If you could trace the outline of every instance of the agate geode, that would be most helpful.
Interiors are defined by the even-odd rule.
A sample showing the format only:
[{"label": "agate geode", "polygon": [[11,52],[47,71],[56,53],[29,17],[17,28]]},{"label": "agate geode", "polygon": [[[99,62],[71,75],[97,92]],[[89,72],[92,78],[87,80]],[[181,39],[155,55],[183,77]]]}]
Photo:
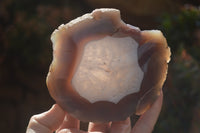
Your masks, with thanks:
[{"label": "agate geode", "polygon": [[50,94],[61,107],[73,116],[83,121],[103,122],[124,120],[133,113],[139,115],[145,112],[150,107],[160,94],[164,82],[166,78],[168,63],[170,59],[170,50],[162,33],[158,30],[152,30],[142,31],[138,28],[124,23],[120,17],[120,11],[116,9],[95,9],[92,13],[84,15],[64,25],[59,26],[52,34],[51,38],[53,45],[53,59],[47,78],[47,84]]}]

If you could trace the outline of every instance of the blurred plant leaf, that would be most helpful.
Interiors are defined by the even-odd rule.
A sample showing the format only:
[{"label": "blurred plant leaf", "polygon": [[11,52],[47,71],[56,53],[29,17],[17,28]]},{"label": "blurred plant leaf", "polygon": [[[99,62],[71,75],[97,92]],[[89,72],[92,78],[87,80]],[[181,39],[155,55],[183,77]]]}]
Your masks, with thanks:
[{"label": "blurred plant leaf", "polygon": [[197,8],[191,6],[187,6],[187,7],[182,9],[178,14],[164,14],[162,17],[161,29],[164,33],[173,52],[173,53],[177,53],[178,49],[179,49],[182,47],[186,49],[189,54],[200,63],[200,18],[200,10]]}]

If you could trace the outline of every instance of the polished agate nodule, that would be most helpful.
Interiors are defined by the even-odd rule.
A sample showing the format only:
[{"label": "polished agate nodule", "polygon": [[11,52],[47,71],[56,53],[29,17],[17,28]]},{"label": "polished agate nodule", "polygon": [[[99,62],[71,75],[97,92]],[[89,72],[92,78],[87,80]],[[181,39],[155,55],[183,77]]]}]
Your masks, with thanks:
[{"label": "polished agate nodule", "polygon": [[57,30],[54,31],[51,37],[53,44],[53,59],[47,78],[47,85],[51,95],[61,107],[73,116],[83,121],[103,122],[124,120],[133,113],[139,115],[145,112],[150,107],[160,94],[164,82],[166,78],[168,63],[170,59],[170,50],[164,37],[160,31],[156,30],[142,31],[138,28],[124,23],[121,19],[119,10],[115,9],[95,9],[92,13],[84,15],[64,25],[59,26]]}]

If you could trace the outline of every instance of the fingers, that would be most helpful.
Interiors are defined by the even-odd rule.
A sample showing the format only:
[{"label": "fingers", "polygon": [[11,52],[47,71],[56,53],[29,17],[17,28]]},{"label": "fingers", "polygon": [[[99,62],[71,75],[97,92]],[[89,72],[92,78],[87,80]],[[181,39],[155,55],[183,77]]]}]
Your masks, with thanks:
[{"label": "fingers", "polygon": [[162,105],[163,97],[162,91],[161,94],[159,97],[149,110],[146,111],[139,119],[134,126],[132,130],[132,133],[151,133],[153,130],[155,124],[160,113]]},{"label": "fingers", "polygon": [[54,105],[53,105],[51,109],[48,111],[41,114],[35,115],[32,117],[31,118],[28,126],[27,129],[26,133],[33,133],[31,132],[38,133],[51,133],[57,129],[60,125],[62,122],[64,118],[65,112],[56,104]]},{"label": "fingers", "polygon": [[55,133],[87,133],[89,132],[85,132],[77,129],[63,129],[58,132]]},{"label": "fingers", "polygon": [[112,124],[110,123],[96,123],[90,122],[88,128],[88,132],[94,132],[109,133],[107,132],[112,133],[130,133],[131,129],[131,123],[130,118],[128,118],[124,121],[122,121],[112,122]]},{"label": "fingers", "polygon": [[[79,130],[80,122],[80,121],[65,113],[56,103],[50,110],[41,114],[35,115],[31,118],[28,126],[27,129],[26,133],[51,133],[57,129],[59,129],[55,132],[60,133],[69,133],[67,132],[74,133],[86,133],[84,132]],[[136,123],[133,129],[132,128],[132,133],[151,133],[153,129],[159,115],[161,109],[163,97],[163,96],[162,92],[160,96],[157,100],[148,111],[145,112]],[[112,122],[112,124],[110,123],[96,123],[90,122],[88,127],[88,131],[91,132],[101,132],[105,133],[109,132],[114,133],[129,133],[131,129],[131,125],[130,118],[129,118],[124,121]]]},{"label": "fingers", "polygon": [[111,126],[110,133],[130,133],[131,129],[131,123],[130,118],[128,118],[124,121],[112,122]]},{"label": "fingers", "polygon": [[100,132],[105,133],[109,132],[110,127],[110,123],[96,123],[90,122],[88,126],[88,132]]},{"label": "fingers", "polygon": [[80,121],[78,120],[66,113],[65,116],[65,117],[61,125],[57,131],[55,131],[60,133],[60,131],[64,129],[65,130],[69,129],[78,130],[80,126]]}]

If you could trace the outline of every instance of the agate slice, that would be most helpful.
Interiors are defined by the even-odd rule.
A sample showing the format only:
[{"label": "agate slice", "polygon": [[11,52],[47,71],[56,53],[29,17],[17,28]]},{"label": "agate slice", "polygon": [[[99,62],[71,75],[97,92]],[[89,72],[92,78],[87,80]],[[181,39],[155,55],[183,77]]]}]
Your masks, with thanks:
[{"label": "agate slice", "polygon": [[70,114],[80,120],[84,121],[103,122],[124,120],[132,114],[142,115],[153,103],[159,96],[164,82],[166,78],[168,63],[170,59],[170,50],[162,33],[158,30],[141,31],[139,28],[124,23],[120,17],[120,11],[116,9],[95,9],[92,13],[84,15],[64,25],[59,26],[52,34],[51,38],[53,45],[53,58],[47,78],[47,84],[50,94],[60,106]]}]

